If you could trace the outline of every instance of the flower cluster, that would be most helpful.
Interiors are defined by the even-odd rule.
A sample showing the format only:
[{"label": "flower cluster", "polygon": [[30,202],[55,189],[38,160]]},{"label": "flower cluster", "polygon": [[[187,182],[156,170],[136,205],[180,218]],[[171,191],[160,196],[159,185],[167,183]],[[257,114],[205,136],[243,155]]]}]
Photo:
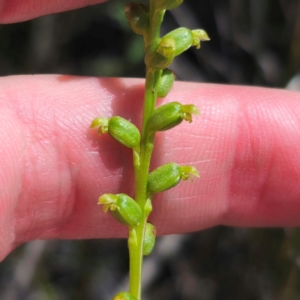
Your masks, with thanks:
[{"label": "flower cluster", "polygon": [[152,210],[152,198],[154,194],[165,191],[177,185],[182,180],[194,177],[199,177],[197,170],[191,166],[182,166],[172,162],[165,164],[149,173],[149,169],[155,134],[159,132],[168,130],[177,126],[184,121],[191,123],[194,115],[199,115],[199,109],[193,104],[182,104],[176,101],[155,107],[156,99],[166,97],[172,88],[176,75],[168,68],[176,57],[193,46],[199,49],[202,41],[208,41],[209,37],[205,31],[201,29],[192,30],[185,28],[177,28],[160,38],[160,27],[165,11],[174,9],[181,4],[184,0],[150,0],[151,7],[141,4],[130,3],[125,6],[125,13],[131,28],[134,32],[143,36],[145,45],[145,62],[147,69],[145,89],[144,117],[143,121],[142,132],[131,122],[119,116],[108,118],[99,117],[92,121],[91,128],[98,130],[99,135],[106,133],[123,145],[133,150],[133,163],[135,171],[135,195],[131,197],[125,194],[105,194],[100,196],[98,204],[103,205],[104,212],[109,212],[121,224],[128,226],[129,232],[128,245],[131,259],[138,261],[132,264],[134,269],[130,271],[130,275],[133,279],[130,285],[130,292],[120,292],[113,300],[140,300],[140,287],[137,283],[136,277],[140,277],[141,269],[141,259],[135,256],[149,255],[154,247],[156,234],[156,227],[147,220]]}]

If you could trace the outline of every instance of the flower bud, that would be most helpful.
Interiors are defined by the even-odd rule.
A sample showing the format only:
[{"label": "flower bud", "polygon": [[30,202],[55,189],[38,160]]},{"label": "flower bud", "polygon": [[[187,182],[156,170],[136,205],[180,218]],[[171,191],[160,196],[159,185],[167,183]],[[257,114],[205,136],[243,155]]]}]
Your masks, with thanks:
[{"label": "flower bud", "polygon": [[174,30],[167,34],[162,38],[156,51],[163,56],[167,58],[173,58],[179,55],[188,49],[192,46],[195,46],[198,50],[200,47],[200,42],[209,40],[207,33],[203,30],[199,29],[195,30],[191,30],[187,28],[182,27]]},{"label": "flower bud", "polygon": [[155,87],[157,95],[157,97],[161,98],[166,97],[172,88],[175,79],[175,75],[171,70],[167,69],[164,69]]},{"label": "flower bud", "polygon": [[167,190],[175,186],[180,182],[181,178],[181,172],[180,167],[178,164],[174,163],[170,163],[159,167],[150,173],[148,177],[147,187],[147,191],[149,195]]},{"label": "flower bud", "polygon": [[125,146],[131,148],[135,149],[139,149],[140,141],[140,133],[138,129],[135,125],[123,118],[115,116],[108,119],[106,118],[98,118],[94,119],[90,127],[93,128],[98,128],[98,132],[99,134],[103,133],[107,133],[116,140]]},{"label": "flower bud", "polygon": [[197,107],[191,104],[183,105],[177,102],[170,102],[159,107],[154,111],[152,115],[149,119],[148,126],[149,131],[151,132],[168,130],[178,125],[184,120],[190,123],[192,122],[192,115],[199,115],[199,111]]},{"label": "flower bud", "polygon": [[115,296],[114,297],[112,300],[136,300],[136,298],[134,296],[127,292],[121,292],[119,293]]},{"label": "flower bud", "polygon": [[147,188],[148,196],[152,195],[155,193],[161,192],[169,189],[175,186],[179,183],[181,179],[186,180],[192,176],[199,177],[197,170],[193,167],[189,166],[180,166],[175,163],[169,163],[160,167],[159,167],[150,173],[148,177]]},{"label": "flower bud", "polygon": [[148,255],[151,253],[154,247],[156,238],[156,229],[154,225],[150,223],[147,223],[145,229],[144,237],[143,250],[143,255],[147,256]]},{"label": "flower bud", "polygon": [[134,199],[125,194],[103,194],[99,199],[98,204],[103,204],[103,211],[105,212],[109,211],[113,216],[117,220],[121,223],[128,226],[136,226],[140,221],[142,217],[142,212],[140,207]]},{"label": "flower bud", "polygon": [[181,4],[182,4],[183,0],[159,0],[155,2],[155,5],[156,9],[164,9],[169,10],[173,9],[177,7]]},{"label": "flower bud", "polygon": [[125,146],[131,148],[138,148],[140,144],[140,133],[138,129],[135,125],[128,121],[120,117],[116,116],[113,117],[109,119],[108,128],[108,133],[115,139]]},{"label": "flower bud", "polygon": [[133,3],[128,3],[125,7],[125,14],[129,22],[129,24],[131,28],[134,32],[138,34],[145,35],[147,32],[149,28],[149,9],[146,5]]}]

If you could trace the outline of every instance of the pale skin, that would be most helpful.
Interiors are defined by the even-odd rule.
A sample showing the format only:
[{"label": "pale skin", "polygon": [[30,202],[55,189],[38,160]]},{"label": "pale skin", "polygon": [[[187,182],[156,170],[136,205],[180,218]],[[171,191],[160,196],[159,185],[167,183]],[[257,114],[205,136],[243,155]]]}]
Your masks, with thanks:
[{"label": "pale skin", "polygon": [[[139,125],[143,99],[143,80],[85,78],[61,75],[5,76],[0,81],[0,259],[4,259],[15,247],[27,241],[37,239],[72,239],[126,237],[126,228],[121,226],[109,215],[104,214],[96,203],[99,196],[104,193],[132,192],[132,162],[131,152],[107,136],[99,136],[88,128],[92,119],[99,116],[120,115]],[[157,228],[159,234],[180,233],[199,230],[220,224],[246,227],[300,226],[300,200],[300,93],[271,89],[184,83],[177,83],[164,102],[175,101],[197,104],[202,114],[191,124],[186,123],[164,133],[157,134],[153,167],[172,161],[182,164],[191,164],[197,168],[202,177],[192,183],[184,182],[170,191],[157,195],[154,201],[154,212],[150,218]],[[58,1],[1,0],[0,5],[0,23],[17,22],[46,14],[91,5],[101,1]]]}]

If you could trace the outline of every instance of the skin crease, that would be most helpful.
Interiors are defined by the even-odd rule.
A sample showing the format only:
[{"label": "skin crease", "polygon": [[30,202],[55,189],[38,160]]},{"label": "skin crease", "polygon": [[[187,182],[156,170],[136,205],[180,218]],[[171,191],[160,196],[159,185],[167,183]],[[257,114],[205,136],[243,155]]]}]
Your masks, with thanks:
[{"label": "skin crease", "polygon": [[[74,239],[91,238],[126,237],[126,228],[121,226],[109,214],[105,215],[96,203],[100,194],[124,192],[133,195],[131,152],[105,135],[100,137],[88,128],[92,119],[99,116],[119,115],[140,126],[142,105],[143,80],[86,78],[57,75],[4,77],[0,79],[0,187],[0,260],[18,245],[28,240],[62,238]],[[185,83],[177,83],[164,102],[176,101],[196,104],[201,112],[201,117],[195,118],[192,124],[184,123],[169,131],[157,134],[155,151],[152,168],[171,161],[183,164],[191,164],[199,170],[201,177],[193,182],[183,182],[173,189],[155,196],[151,221],[155,223],[159,234],[178,233],[199,230],[219,224],[238,226],[299,226],[300,199],[299,170],[300,152],[298,144],[300,136],[300,94],[283,90]],[[54,1],[27,1],[2,1],[0,5],[0,22],[10,22],[24,20],[47,13],[69,9],[94,3],[80,0],[61,3]],[[24,9],[24,2],[28,3],[28,9]],[[36,3],[48,3],[45,7]]]}]

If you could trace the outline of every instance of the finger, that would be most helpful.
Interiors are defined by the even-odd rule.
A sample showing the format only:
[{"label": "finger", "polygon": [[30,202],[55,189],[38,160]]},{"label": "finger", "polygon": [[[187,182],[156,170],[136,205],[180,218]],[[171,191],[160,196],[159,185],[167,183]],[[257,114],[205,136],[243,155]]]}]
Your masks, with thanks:
[{"label": "finger", "polygon": [[0,0],[0,23],[11,23],[24,21],[41,16],[48,14],[60,12],[70,10],[87,6],[103,2],[108,0],[67,0],[69,1],[54,0]]},{"label": "finger", "polygon": [[[18,244],[31,239],[117,237],[126,236],[126,229],[120,225],[108,214],[104,214],[96,204],[100,194],[125,192],[133,195],[131,152],[107,136],[99,137],[88,129],[91,120],[98,116],[120,115],[139,125],[142,107],[143,85],[141,80],[102,79],[61,76],[18,76],[1,79],[0,118],[1,158],[0,180],[2,189],[0,195],[1,210],[0,229],[2,258]],[[219,224],[242,226],[299,226],[300,196],[298,162],[300,158],[298,143],[300,132],[299,93],[268,89],[183,83],[177,83],[165,101],[177,101],[196,104],[203,115],[191,124],[183,124],[169,131],[157,134],[153,167],[172,161],[182,164],[193,164],[199,171],[202,178],[192,182],[183,182],[175,188],[156,196],[154,200],[154,210],[151,219],[157,227],[159,234],[176,233],[198,230]]]}]

